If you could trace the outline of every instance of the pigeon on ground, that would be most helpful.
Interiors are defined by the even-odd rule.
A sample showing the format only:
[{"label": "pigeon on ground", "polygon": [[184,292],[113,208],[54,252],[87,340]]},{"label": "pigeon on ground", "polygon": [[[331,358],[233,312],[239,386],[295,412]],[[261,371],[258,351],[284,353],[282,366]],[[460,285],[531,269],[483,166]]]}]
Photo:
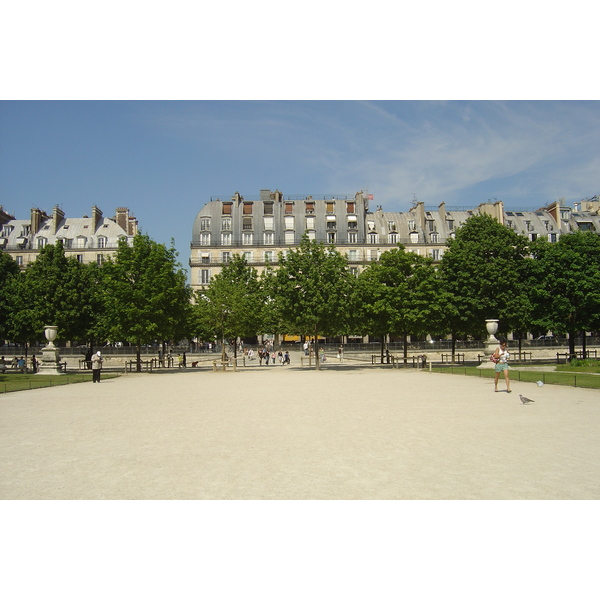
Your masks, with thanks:
[{"label": "pigeon on ground", "polygon": [[535,402],[535,401],[523,396],[524,395],[519,395],[520,398],[522,403],[525,404],[533,402]]}]

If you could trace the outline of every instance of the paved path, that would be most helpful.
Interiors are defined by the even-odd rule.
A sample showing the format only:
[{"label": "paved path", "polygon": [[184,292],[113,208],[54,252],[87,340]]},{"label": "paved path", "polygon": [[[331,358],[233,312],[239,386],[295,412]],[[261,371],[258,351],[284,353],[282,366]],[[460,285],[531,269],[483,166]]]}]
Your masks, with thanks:
[{"label": "paved path", "polygon": [[[251,367],[236,373],[199,370],[165,374],[131,374],[97,384],[87,383],[0,395],[0,499],[600,499],[600,393],[592,390],[514,382],[512,394],[494,393],[491,379],[392,369],[341,369],[332,363],[320,372],[293,367]],[[521,405],[519,392],[535,400],[534,405]]]}]

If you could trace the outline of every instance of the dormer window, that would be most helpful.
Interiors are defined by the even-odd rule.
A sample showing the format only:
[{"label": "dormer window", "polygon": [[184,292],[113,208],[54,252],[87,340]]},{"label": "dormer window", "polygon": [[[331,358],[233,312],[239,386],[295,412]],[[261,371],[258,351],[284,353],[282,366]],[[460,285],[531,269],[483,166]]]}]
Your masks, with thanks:
[{"label": "dormer window", "polygon": [[231,203],[223,203],[222,206],[222,214],[224,215],[228,215],[232,214],[232,208],[233,204]]}]

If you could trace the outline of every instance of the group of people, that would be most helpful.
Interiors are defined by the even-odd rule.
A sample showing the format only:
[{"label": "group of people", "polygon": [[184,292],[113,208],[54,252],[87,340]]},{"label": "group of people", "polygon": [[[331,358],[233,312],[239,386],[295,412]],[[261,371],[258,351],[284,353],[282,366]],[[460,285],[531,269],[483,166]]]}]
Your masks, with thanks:
[{"label": "group of people", "polygon": [[[274,350],[271,351],[267,348],[259,348],[257,352],[259,363],[262,367],[263,361],[266,367],[270,364],[275,364],[278,359],[281,365],[291,364],[289,351],[285,350],[285,354],[281,349],[277,352]],[[250,348],[247,352],[248,360],[254,360],[254,351]]]},{"label": "group of people", "polygon": [[[0,359],[0,372],[4,373],[7,368],[11,368],[24,374],[27,370],[26,365],[26,360],[24,356],[18,357],[14,357],[8,366],[6,362],[4,355]],[[37,373],[39,364],[34,353],[31,358],[31,369],[33,373]]]}]

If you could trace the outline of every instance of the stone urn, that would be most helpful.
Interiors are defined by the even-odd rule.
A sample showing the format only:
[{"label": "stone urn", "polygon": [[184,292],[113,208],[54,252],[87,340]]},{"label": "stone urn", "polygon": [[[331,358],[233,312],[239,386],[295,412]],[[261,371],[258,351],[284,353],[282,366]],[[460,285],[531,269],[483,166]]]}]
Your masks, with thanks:
[{"label": "stone urn", "polygon": [[60,367],[60,358],[58,349],[54,344],[54,340],[56,339],[58,330],[57,326],[47,325],[44,329],[44,334],[48,342],[46,346],[42,350],[41,360],[39,361],[38,372],[37,374],[44,375],[60,375],[63,373]]},{"label": "stone urn", "polygon": [[486,329],[488,333],[488,337],[484,344],[484,354],[482,362],[480,364],[479,368],[494,368],[494,364],[489,359],[498,345],[498,341],[494,334],[498,331],[498,319],[486,319]]},{"label": "stone urn", "polygon": [[498,341],[495,336],[498,329],[498,319],[486,319],[486,328],[489,335],[487,342],[497,343]]},{"label": "stone urn", "polygon": [[58,330],[57,326],[47,325],[44,330],[44,334],[48,342],[47,347],[54,348],[54,343],[53,343],[57,336],[57,330]]}]

